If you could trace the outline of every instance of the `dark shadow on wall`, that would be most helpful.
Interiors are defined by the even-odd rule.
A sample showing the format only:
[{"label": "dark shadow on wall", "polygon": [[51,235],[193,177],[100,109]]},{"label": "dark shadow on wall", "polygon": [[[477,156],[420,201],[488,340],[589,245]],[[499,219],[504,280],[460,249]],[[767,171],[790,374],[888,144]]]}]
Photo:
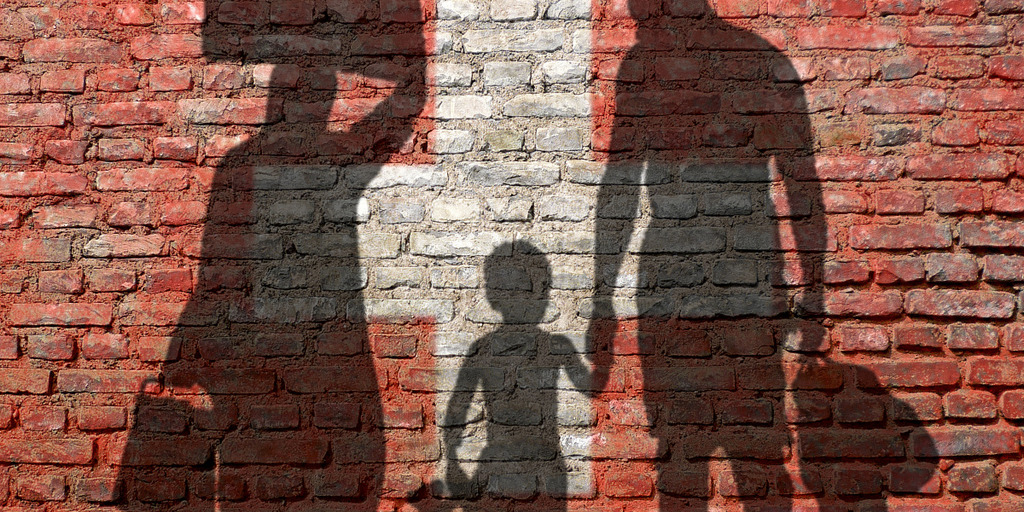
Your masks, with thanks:
[{"label": "dark shadow on wall", "polygon": [[[460,368],[444,414],[443,444],[446,453],[444,480],[436,483],[435,494],[448,499],[474,500],[485,493],[494,500],[488,506],[503,507],[494,501],[533,501],[531,510],[565,510],[569,473],[560,442],[559,387],[585,389],[589,382],[589,369],[568,338],[543,331],[538,324],[550,322],[549,292],[552,276],[550,263],[540,250],[527,242],[503,243],[487,258],[484,269],[487,301],[501,317],[498,327],[472,344]],[[465,471],[464,463],[476,465],[472,473]],[[454,501],[451,509],[466,504]],[[568,382],[558,386],[564,375]]]},{"label": "dark shadow on wall", "polygon": [[[822,183],[817,180],[814,163],[815,145],[809,114],[823,107],[802,88],[797,69],[771,41],[716,17],[714,9],[700,1],[629,0],[629,14],[595,6],[593,49],[598,92],[605,95],[595,111],[595,150],[606,152],[607,165],[597,201],[595,279],[598,289],[592,308],[584,308],[597,367],[595,389],[606,389],[593,397],[605,419],[600,431],[608,442],[593,453],[610,468],[654,471],[650,510],[709,510],[719,506],[782,511],[817,505],[846,510],[869,505],[884,511],[890,493],[882,482],[889,470],[906,477],[890,490],[909,494],[938,492],[938,477],[904,448],[918,417],[869,370],[836,359],[824,321],[828,290],[821,278],[824,261],[836,259],[837,243],[824,212]],[[616,423],[612,402],[640,395],[647,415],[643,422]],[[617,393],[606,377],[624,371],[625,393]],[[917,433],[918,453],[930,453],[929,440]],[[640,453],[646,463],[626,463],[624,458]]]},{"label": "dark shadow on wall", "polygon": [[[427,46],[419,1],[276,1],[236,2],[206,1],[206,17],[201,36],[206,60],[203,96],[183,108],[191,130],[209,140],[212,135],[250,135],[216,162],[205,222],[182,253],[186,261],[195,262],[196,289],[170,333],[180,346],[180,357],[159,367],[164,379],[162,393],[138,395],[119,474],[126,510],[165,510],[187,501],[191,510],[238,506],[247,499],[262,504],[333,503],[345,510],[376,510],[380,496],[385,446],[381,425],[381,396],[368,341],[361,291],[368,280],[358,255],[373,252],[358,238],[357,223],[365,220],[358,200],[385,162],[418,163],[415,121],[426,104],[425,74]],[[266,100],[242,98],[253,88],[232,89],[239,67],[246,66],[257,87],[266,87]]]}]

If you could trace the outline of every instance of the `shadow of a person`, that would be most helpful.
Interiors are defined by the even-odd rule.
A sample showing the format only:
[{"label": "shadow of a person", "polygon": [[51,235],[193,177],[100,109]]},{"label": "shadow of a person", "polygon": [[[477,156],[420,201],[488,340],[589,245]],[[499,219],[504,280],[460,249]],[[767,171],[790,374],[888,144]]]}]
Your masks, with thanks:
[{"label": "shadow of a person", "polygon": [[[164,322],[181,356],[170,352],[152,367],[164,374],[163,384],[137,396],[131,428],[124,443],[119,476],[126,510],[166,509],[187,502],[190,509],[218,509],[231,504],[341,504],[345,510],[378,510],[385,450],[377,372],[369,344],[361,294],[368,278],[359,258],[380,256],[389,249],[387,234],[360,235],[356,227],[367,220],[360,195],[378,179],[383,163],[417,165],[428,161],[419,148],[416,120],[426,104],[425,66],[428,52],[421,4],[416,0],[328,2],[266,0],[242,2],[206,1],[201,36],[205,59],[204,93],[217,96],[180,101],[189,133],[207,140],[210,154],[214,136],[236,136],[240,144],[212,161],[216,168],[204,192],[208,198],[203,225],[170,227],[172,237],[193,239],[181,250],[198,283],[181,312]],[[246,98],[239,87],[247,80],[266,89],[266,98]]]},{"label": "shadow of a person", "polygon": [[[585,308],[597,368],[618,369],[628,374],[626,394],[597,393],[596,406],[607,410],[611,401],[642,396],[645,421],[618,424],[613,410],[602,413],[605,444],[596,448],[594,456],[639,471],[633,497],[647,497],[650,510],[760,506],[770,510],[793,510],[802,505],[849,508],[851,501],[887,499],[884,485],[858,490],[849,476],[866,467],[879,478],[894,463],[906,463],[910,469],[898,492],[933,492],[937,481],[928,467],[917,466],[906,447],[906,425],[916,422],[911,410],[832,345],[822,316],[828,314],[871,316],[852,306],[840,312],[821,276],[824,265],[837,259],[838,242],[825,214],[822,185],[816,172],[810,114],[831,108],[827,91],[807,94],[800,73],[776,46],[786,42],[781,35],[772,41],[720,18],[703,0],[672,2],[628,0],[629,13],[595,4],[593,46],[596,89],[594,149],[605,154],[606,168],[598,194],[595,247],[620,249],[596,255],[594,271],[597,291],[591,308]],[[654,472],[650,491],[644,491],[643,475]],[[597,371],[595,377],[613,375],[615,371]]]},{"label": "shadow of a person", "polygon": [[[479,498],[481,490],[486,489],[487,498],[475,505],[485,506],[488,498],[498,501],[531,500],[530,506],[541,506],[545,510],[565,509],[568,471],[560,445],[559,416],[559,389],[584,389],[589,380],[589,368],[567,337],[545,333],[538,324],[552,322],[555,311],[549,305],[549,288],[552,275],[550,263],[541,251],[527,242],[518,241],[497,247],[485,262],[486,297],[489,304],[500,316],[498,327],[472,344],[460,369],[446,408],[443,433],[446,466],[443,481],[435,482],[436,493],[450,499],[472,500]],[[472,413],[477,393],[482,395],[482,415]],[[476,471],[471,475],[463,468],[463,462],[475,465]],[[491,501],[493,507],[503,507]]]}]

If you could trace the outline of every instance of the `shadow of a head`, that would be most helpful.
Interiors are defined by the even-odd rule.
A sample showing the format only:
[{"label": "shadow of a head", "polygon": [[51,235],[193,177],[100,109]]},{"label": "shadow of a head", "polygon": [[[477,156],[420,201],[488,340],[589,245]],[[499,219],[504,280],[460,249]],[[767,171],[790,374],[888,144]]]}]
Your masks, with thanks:
[{"label": "shadow of a head", "polygon": [[517,241],[501,244],[489,255],[485,263],[486,297],[492,308],[500,313],[505,324],[536,324],[547,322],[549,288],[551,279],[551,266],[544,254],[536,247],[528,242]]}]

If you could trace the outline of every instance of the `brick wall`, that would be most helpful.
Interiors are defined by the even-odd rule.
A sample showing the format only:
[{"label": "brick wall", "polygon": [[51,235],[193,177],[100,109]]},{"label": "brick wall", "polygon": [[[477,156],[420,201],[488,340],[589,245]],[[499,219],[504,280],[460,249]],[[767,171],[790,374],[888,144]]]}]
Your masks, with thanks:
[{"label": "brick wall", "polygon": [[513,0],[211,2],[17,2],[0,8],[0,509],[508,510],[1011,511],[1024,509],[1020,429],[1024,414],[1024,332],[1016,324],[1024,263],[1017,153],[1024,143],[1021,5],[1004,0],[887,1]]}]

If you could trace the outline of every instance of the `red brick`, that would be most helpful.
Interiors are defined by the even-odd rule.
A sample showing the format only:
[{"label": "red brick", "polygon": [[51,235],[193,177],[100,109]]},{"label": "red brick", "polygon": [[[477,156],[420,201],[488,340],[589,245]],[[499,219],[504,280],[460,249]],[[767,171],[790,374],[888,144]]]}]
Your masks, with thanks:
[{"label": "red brick", "polygon": [[299,498],[305,495],[306,491],[302,476],[294,474],[288,475],[263,475],[257,476],[253,488],[253,492],[254,496],[261,500],[267,501],[276,500],[283,500]]},{"label": "red brick", "polygon": [[998,483],[995,466],[991,462],[973,463],[956,463],[948,473],[947,487],[950,492],[988,493],[998,491]]},{"label": "red brick", "polygon": [[931,393],[901,393],[893,395],[893,419],[897,421],[920,422],[935,421],[943,418],[943,406],[941,397],[937,394]]},{"label": "red brick", "polygon": [[870,249],[903,249],[926,248],[944,248],[952,245],[952,235],[948,226],[932,223],[908,223],[898,225],[859,225],[850,227],[850,245],[854,248],[863,250]]},{"label": "red brick", "polygon": [[1010,390],[1005,392],[1000,396],[999,407],[1002,416],[1008,419],[1024,419],[1024,391],[1018,390]]},{"label": "red brick", "polygon": [[187,489],[185,481],[178,479],[159,478],[151,477],[152,479],[141,476],[136,478],[136,496],[139,501],[152,503],[161,502],[170,502],[183,500],[187,495]]},{"label": "red brick", "polygon": [[867,261],[857,260],[859,261],[828,261],[824,263],[823,276],[823,282],[827,284],[842,284],[861,283],[869,281],[871,276],[871,267]]},{"label": "red brick", "polygon": [[925,257],[926,278],[930,282],[952,282],[956,283],[977,281],[980,269],[976,261],[971,255],[935,254]]},{"label": "red brick", "polygon": [[728,400],[716,403],[716,414],[721,424],[726,425],[737,425],[750,424],[771,425],[773,421],[773,406],[771,402],[767,400]]},{"label": "red brick", "polygon": [[126,411],[124,407],[112,406],[87,406],[76,408],[78,421],[78,429],[85,431],[123,429],[126,425]]},{"label": "red brick", "polygon": [[43,271],[39,274],[38,288],[40,292],[47,293],[78,294],[84,292],[83,279],[83,273],[81,269],[75,269],[73,270]]},{"label": "red brick", "polygon": [[229,90],[242,88],[245,84],[245,76],[240,66],[220,64],[210,64],[205,67],[203,77],[202,88],[208,90]]},{"label": "red brick", "polygon": [[155,269],[147,272],[145,278],[145,284],[144,289],[150,293],[177,292],[188,292],[192,290],[192,274],[190,269]]},{"label": "red brick", "polygon": [[18,478],[17,483],[17,489],[16,493],[18,498],[28,501],[40,502],[53,501],[63,501],[67,496],[67,489],[64,476],[58,475],[26,475]]},{"label": "red brick", "polygon": [[395,428],[416,429],[424,427],[424,420],[423,407],[418,404],[385,404],[383,408],[381,425],[385,428]]},{"label": "red brick", "polygon": [[[185,369],[168,372],[168,385],[174,393],[183,394],[207,393],[216,394],[263,394],[271,392],[275,387],[276,378],[274,370],[251,368],[211,368],[202,370],[194,369]],[[375,383],[363,383],[361,388],[348,388],[350,389],[362,389],[368,386],[375,386]],[[327,382],[320,385],[329,385],[334,383]],[[302,374],[296,378],[300,378],[308,374]]]},{"label": "red brick", "polygon": [[57,389],[63,393],[137,393],[159,388],[157,373],[145,370],[85,370],[65,369],[59,371],[57,375]]},{"label": "red brick", "polygon": [[67,39],[53,38],[37,39],[27,42],[23,48],[23,56],[26,62],[70,62],[93,63],[115,63],[120,60],[121,54],[119,45],[109,41],[93,38],[71,38]]},{"label": "red brick", "polygon": [[196,140],[190,137],[156,137],[153,142],[153,156],[157,159],[165,159],[189,162],[195,162],[198,155],[198,146]]},{"label": "red brick", "polygon": [[[300,0],[283,4],[271,4],[269,15],[271,23],[287,25],[309,25],[314,23],[314,3],[310,0]],[[397,2],[393,0],[389,2],[381,2],[381,20],[393,22],[420,22],[425,21],[422,11],[418,3]]]},{"label": "red brick", "polygon": [[1014,359],[986,358],[973,358],[968,361],[966,383],[987,386],[1014,386],[1024,384],[1024,375],[1020,375],[1024,367],[1024,362]]},{"label": "red brick", "polygon": [[874,261],[874,265],[875,281],[880,284],[889,284],[913,282],[923,280],[925,276],[924,262],[917,258],[910,259],[882,257],[884,258]]},{"label": "red brick", "polygon": [[939,25],[941,26],[912,27],[908,28],[907,43],[912,46],[931,47],[986,47],[1003,45],[1006,41],[1006,33],[1005,28],[999,25],[976,25],[954,26]]},{"label": "red brick", "polygon": [[999,56],[994,56],[989,59],[989,64],[990,76],[1010,80],[1024,80],[1024,57],[1015,55],[1001,55]]},{"label": "red brick", "polygon": [[874,195],[876,213],[883,214],[909,214],[922,213],[925,208],[925,202],[923,194],[919,191],[903,190],[878,190]]},{"label": "red brick", "polygon": [[937,78],[948,80],[959,80],[982,77],[985,73],[985,62],[983,58],[976,56],[937,56],[932,59],[929,66],[929,73]]},{"label": "red brick", "polygon": [[821,202],[825,213],[866,213],[868,210],[868,204],[867,197],[863,194],[859,192],[849,191],[823,191]]},{"label": "red brick", "polygon": [[360,419],[360,405],[355,403],[335,402],[329,402],[319,401],[314,405],[313,418],[313,424],[322,428],[335,428],[354,429],[359,425]]},{"label": "red brick", "polygon": [[253,407],[250,412],[250,427],[260,430],[289,430],[298,428],[300,423],[301,416],[298,406],[293,404],[286,404],[282,405],[258,405]]},{"label": "red brick", "polygon": [[918,315],[952,317],[996,318],[1008,318],[1012,316],[1015,308],[1015,295],[1004,292],[938,290],[912,290],[906,293],[905,308],[910,315]]},{"label": "red brick", "polygon": [[24,73],[0,73],[0,94],[6,95],[11,94],[27,94],[31,93],[31,88],[29,80],[29,75]]},{"label": "red brick", "polygon": [[[1004,121],[998,122],[990,122],[985,124],[985,129],[983,133],[984,140],[988,143],[996,145],[1006,145],[1013,146],[1024,145],[1024,124]],[[1020,163],[1018,161],[1018,176],[1019,174],[1019,167]]]},{"label": "red brick", "polygon": [[0,373],[0,393],[11,394],[19,393],[40,394],[45,394],[49,391],[50,385],[50,371],[39,369],[19,369],[9,368]]},{"label": "red brick", "polygon": [[233,438],[224,440],[220,447],[221,463],[232,464],[322,464],[326,459],[328,444],[326,440],[269,439],[265,438],[253,439],[237,439]]},{"label": "red brick", "polygon": [[899,35],[895,29],[888,27],[856,27],[835,25],[837,26],[807,27],[797,28],[796,33],[797,42],[800,47],[808,49],[817,49],[821,48],[838,49],[884,50],[895,47],[899,41]]},{"label": "red brick", "polygon": [[167,362],[179,360],[182,338],[175,336],[140,336],[136,344],[136,351],[138,354],[139,360],[147,362]]},{"label": "red brick", "polygon": [[1011,453],[1017,453],[1019,446],[1019,431],[1012,429],[993,427],[932,427],[916,430],[911,435],[910,442],[913,454],[918,457],[940,457],[981,456]]},{"label": "red brick", "polygon": [[897,315],[903,310],[903,299],[900,293],[895,291],[878,293],[849,291],[851,292],[839,292],[827,293],[824,298],[824,307],[827,314],[837,316],[847,316],[868,318],[873,317],[885,317]]},{"label": "red brick", "polygon": [[976,418],[980,419],[995,418],[997,414],[996,398],[993,394],[985,391],[967,390],[958,390],[944,396],[944,408],[946,416],[952,418]]},{"label": "red brick", "polygon": [[965,221],[961,222],[960,230],[961,234],[961,244],[967,247],[1024,247],[1024,227],[1015,221]]},{"label": "red brick", "polygon": [[994,349],[998,347],[998,330],[993,326],[985,324],[955,324],[950,327],[949,336],[947,344],[950,349],[959,350],[979,350]]},{"label": "red brick", "polygon": [[866,351],[884,351],[889,349],[889,337],[884,327],[840,327],[832,331],[835,343],[843,352]]},{"label": "red brick", "polygon": [[74,165],[83,163],[85,152],[88,146],[88,141],[56,140],[46,140],[44,152],[47,156],[62,164]]},{"label": "red brick", "polygon": [[40,80],[40,90],[46,92],[56,92],[79,93],[84,91],[85,78],[84,71],[74,69],[72,70],[49,71],[43,74]]},{"label": "red brick", "polygon": [[107,219],[108,225],[120,227],[128,227],[140,225],[147,226],[155,225],[153,210],[151,205],[147,203],[123,202],[117,203],[108,209],[109,214]]},{"label": "red brick", "polygon": [[617,473],[608,475],[604,481],[604,493],[609,496],[623,498],[631,498],[652,496],[653,490],[653,483],[650,475],[630,473]]},{"label": "red brick", "polygon": [[6,436],[4,443],[0,444],[0,461],[11,463],[38,464],[67,464],[84,465],[93,463],[93,443],[92,439],[66,436],[56,439],[31,439]]},{"label": "red brick", "polygon": [[175,111],[175,106],[174,102],[158,101],[142,101],[138,102],[118,102],[98,104],[80,105],[73,107],[73,115],[76,122],[86,125],[105,126],[112,126],[162,124],[168,122]]},{"label": "red brick", "polygon": [[82,339],[81,346],[82,356],[88,359],[124,359],[128,357],[128,341],[124,335],[109,333],[88,333]]},{"label": "red brick", "polygon": [[95,84],[98,90],[112,92],[129,92],[137,89],[139,81],[139,73],[131,69],[106,69],[97,73],[95,77]]},{"label": "red brick", "polygon": [[1024,464],[1012,462],[999,465],[999,470],[1002,476],[1001,480],[1001,484],[1004,488],[1014,490],[1024,490]]},{"label": "red brick", "polygon": [[19,344],[17,336],[9,335],[0,335],[0,360],[10,360],[17,359],[19,354]]},{"label": "red brick", "polygon": [[19,415],[21,426],[27,430],[44,431],[61,431],[65,428],[67,420],[67,409],[62,407],[43,406],[31,407],[23,405],[19,411]]},{"label": "red brick", "polygon": [[95,227],[96,220],[98,215],[98,209],[94,206],[80,206],[76,207],[43,207],[34,212],[33,219],[38,227],[46,229],[76,227]]},{"label": "red brick", "polygon": [[857,89],[848,94],[845,111],[849,113],[882,114],[939,114],[945,109],[946,99],[945,93],[938,89],[919,87],[905,87],[897,89],[877,88],[869,88]]},{"label": "red brick", "polygon": [[1014,191],[1000,190],[993,193],[992,211],[996,213],[1011,214],[1024,212],[1024,194]]},{"label": "red brick", "polygon": [[[229,125],[233,124],[256,125],[276,122],[282,118],[282,102],[276,99],[242,98],[212,98],[208,99],[187,99],[178,101],[178,107],[183,118],[187,121],[198,124],[206,124]],[[299,108],[300,104],[290,104],[290,108]],[[321,112],[323,106],[317,106],[316,111]],[[375,105],[377,100],[372,100]],[[340,121],[346,119],[334,119]]]},{"label": "red brick", "polygon": [[112,171],[101,171],[97,174],[96,183],[97,189],[103,191],[162,191],[183,190],[187,185],[187,170],[180,168],[153,167],[151,168],[127,169]]},{"label": "red brick", "polygon": [[893,331],[893,339],[897,348],[902,349],[925,348],[940,348],[945,345],[943,344],[944,336],[939,328],[926,325],[916,325],[911,324],[896,326]]},{"label": "red brick", "polygon": [[39,158],[40,155],[38,146],[30,144],[12,143],[0,143],[0,164],[26,165]]},{"label": "red brick", "polygon": [[123,25],[142,26],[150,25],[155,21],[149,10],[149,5],[137,4],[122,4],[115,7],[114,14],[114,18],[118,23]]},{"label": "red brick", "polygon": [[715,11],[718,16],[722,18],[749,18],[757,16],[764,13],[764,6],[762,2],[751,0],[715,0],[714,5]]},{"label": "red brick", "polygon": [[878,469],[873,468],[851,467],[847,468],[843,467],[835,470],[834,478],[836,482],[843,482],[843,485],[837,486],[836,490],[837,494],[857,496],[858,495],[869,495],[880,494],[883,488],[883,479]]},{"label": "red brick", "polygon": [[960,373],[956,363],[952,361],[942,361],[908,360],[906,361],[893,361],[874,363],[865,363],[856,368],[858,386],[864,388],[899,387],[922,387],[951,386],[960,382]]},{"label": "red brick", "polygon": [[200,37],[190,34],[150,34],[133,38],[130,45],[132,54],[136,59],[145,60],[157,60],[171,58],[197,58],[203,56],[202,41]]},{"label": "red brick", "polygon": [[976,213],[982,211],[984,204],[984,193],[981,188],[965,187],[954,189],[936,190],[933,196],[934,208],[936,212],[945,214],[962,213]]},{"label": "red brick", "polygon": [[885,417],[885,407],[883,402],[873,397],[841,397],[836,400],[834,418],[841,423],[877,423],[883,421]]},{"label": "red brick", "polygon": [[914,157],[909,160],[908,167],[908,174],[915,179],[929,180],[938,179],[1004,179],[1011,173],[1011,166],[1005,155],[975,154],[943,154],[930,156]]},{"label": "red brick", "polygon": [[939,494],[941,490],[941,476],[934,466],[924,465],[906,465],[892,466],[889,470],[889,488],[893,493]]},{"label": "red brick", "polygon": [[110,325],[112,318],[112,307],[106,304],[66,303],[64,304],[15,304],[10,306],[9,319],[12,325],[33,326],[49,325],[62,326],[101,326]]},{"label": "red brick", "polygon": [[944,146],[971,146],[976,145],[980,142],[978,122],[973,121],[946,121],[941,123],[934,128],[932,134],[932,143]]},{"label": "red brick", "polygon": [[1018,94],[1015,89],[991,87],[987,88],[963,88],[953,93],[950,103],[951,108],[963,111],[990,111],[1019,110],[1024,107],[1024,98]]},{"label": "red brick", "polygon": [[63,360],[69,360],[74,358],[75,340],[71,334],[67,333],[59,333],[55,334],[33,334],[27,336],[26,353],[30,358],[56,361]]},{"label": "red brick", "polygon": [[149,88],[154,91],[164,92],[169,91],[180,91],[190,89],[192,85],[191,72],[187,67],[151,67],[149,71]]},{"label": "red brick", "polygon": [[863,17],[867,14],[866,2],[863,0],[827,0],[821,3],[822,16],[835,17]]},{"label": "red brick", "polygon": [[1017,324],[1008,324],[1002,328],[1001,333],[1002,345],[1008,350],[1012,352],[1017,352],[1024,351],[1024,326]]},{"label": "red brick", "polygon": [[793,390],[832,389],[840,389],[843,384],[843,373],[838,367],[826,365],[775,364],[777,365],[745,365],[737,369],[737,377],[741,389],[756,390],[788,389]]},{"label": "red brick", "polygon": [[98,144],[96,157],[100,160],[109,161],[142,160],[145,159],[146,153],[145,142],[137,139],[101,139]]},{"label": "red brick", "polygon": [[119,292],[133,290],[135,286],[136,277],[133,271],[100,268],[92,270],[87,274],[88,287],[93,291],[98,292]]},{"label": "red brick", "polygon": [[812,459],[845,457],[858,458],[885,458],[900,457],[904,455],[904,446],[898,434],[882,430],[843,431],[808,429],[799,435],[799,452],[801,456]]},{"label": "red brick", "polygon": [[160,5],[160,15],[164,23],[170,25],[194,25],[203,23],[206,19],[206,10],[202,2],[169,2]]},{"label": "red brick", "polygon": [[42,195],[73,195],[86,192],[88,188],[88,183],[85,177],[81,175],[66,173],[28,172],[9,172],[0,174],[0,196],[13,196],[18,197]]},{"label": "red brick", "polygon": [[206,463],[210,459],[211,451],[211,443],[206,440],[193,439],[157,440],[131,438],[124,444],[123,458],[113,460],[115,464],[127,466],[193,466]]},{"label": "red brick", "polygon": [[76,489],[76,493],[80,500],[91,503],[113,503],[119,501],[123,495],[123,487],[118,479],[112,478],[91,477],[79,479]]},{"label": "red brick", "polygon": [[665,443],[661,443],[656,439],[635,429],[625,431],[620,430],[595,434],[592,439],[591,456],[597,459],[635,459],[644,460],[658,458],[666,453],[667,447]]},{"label": "red brick", "polygon": [[960,16],[973,16],[979,11],[979,0],[940,0],[934,7],[934,14]]}]

